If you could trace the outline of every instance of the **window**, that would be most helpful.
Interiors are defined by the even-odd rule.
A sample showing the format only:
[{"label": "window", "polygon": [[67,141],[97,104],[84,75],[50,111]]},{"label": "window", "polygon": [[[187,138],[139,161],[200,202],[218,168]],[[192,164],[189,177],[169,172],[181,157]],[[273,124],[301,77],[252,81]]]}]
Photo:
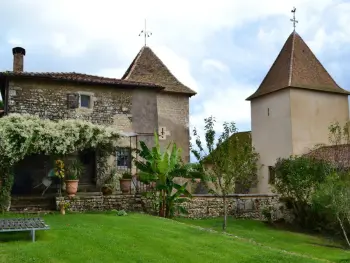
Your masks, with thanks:
[{"label": "window", "polygon": [[118,169],[126,169],[131,168],[131,155],[130,148],[117,148],[116,159],[116,164]]},{"label": "window", "polygon": [[90,99],[91,99],[89,95],[80,95],[80,107],[85,108],[90,108]]},{"label": "window", "polygon": [[274,183],[275,185],[275,168],[273,166],[269,166],[268,169],[269,174],[268,183],[273,185]]}]

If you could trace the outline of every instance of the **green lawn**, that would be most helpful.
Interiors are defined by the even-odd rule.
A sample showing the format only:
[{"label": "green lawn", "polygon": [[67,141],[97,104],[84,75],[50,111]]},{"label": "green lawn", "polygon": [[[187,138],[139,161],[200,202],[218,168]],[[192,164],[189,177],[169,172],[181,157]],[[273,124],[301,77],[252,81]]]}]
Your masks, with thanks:
[{"label": "green lawn", "polygon": [[45,221],[50,225],[52,230],[37,232],[37,242],[31,243],[29,233],[0,233],[0,262],[22,263],[31,262],[40,262],[50,263],[67,262],[71,263],[78,262],[131,262],[179,262],[183,263],[192,262],[221,262],[287,262],[291,263],[314,262],[323,262],[317,259],[306,258],[298,255],[292,255],[279,249],[267,248],[218,233],[210,233],[189,225],[183,224],[178,222],[140,214],[133,214],[119,218],[113,214],[70,214],[63,216],[57,214],[44,216]]},{"label": "green lawn", "polygon": [[[338,243],[320,237],[282,230],[275,228],[269,226],[263,222],[250,220],[243,220],[229,218],[227,232],[259,243],[263,245],[296,253],[329,260],[333,262],[350,262],[350,251],[342,249]],[[177,219],[180,221],[189,224],[191,224],[205,228],[209,228],[220,232],[222,228],[222,218],[216,219],[204,219],[200,220],[182,219]]]}]

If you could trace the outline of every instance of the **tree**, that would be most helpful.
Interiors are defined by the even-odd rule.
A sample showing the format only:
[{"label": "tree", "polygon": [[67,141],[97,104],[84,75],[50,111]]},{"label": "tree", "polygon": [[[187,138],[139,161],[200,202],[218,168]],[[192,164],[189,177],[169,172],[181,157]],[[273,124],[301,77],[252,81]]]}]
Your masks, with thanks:
[{"label": "tree", "polygon": [[316,208],[329,213],[335,217],[341,229],[345,239],[350,248],[350,244],[345,226],[345,219],[349,225],[350,221],[350,213],[349,209],[350,205],[350,188],[349,181],[343,178],[336,172],[329,176],[324,183],[319,186],[313,196],[313,204]]},{"label": "tree", "polygon": [[214,128],[215,118],[211,116],[211,117],[204,119],[205,124],[204,131],[205,140],[203,143],[195,127],[193,133],[195,139],[196,149],[191,144],[191,150],[194,155],[202,166],[203,172],[212,179],[215,189],[211,189],[211,191],[222,196],[224,211],[223,230],[226,231],[227,221],[227,195],[234,193],[235,189],[237,183],[242,184],[246,187],[250,187],[256,181],[258,168],[257,163],[259,156],[255,151],[250,140],[247,140],[239,136],[234,122],[229,123],[225,122],[223,125],[223,131],[216,141],[216,133]]},{"label": "tree", "polygon": [[186,165],[181,162],[181,149],[177,147],[175,143],[170,143],[164,152],[161,151],[158,139],[158,135],[156,132],[154,136],[155,142],[155,146],[150,149],[147,146],[142,140],[140,143],[141,150],[138,150],[139,156],[144,160],[134,160],[136,166],[139,170],[139,177],[141,181],[147,184],[152,182],[156,182],[155,190],[159,193],[159,216],[169,218],[173,217],[177,212],[182,213],[186,213],[186,211],[181,204],[187,201],[191,198],[191,195],[187,189],[188,182],[182,185],[175,183],[174,179],[177,177],[192,178],[199,175],[192,165]]},{"label": "tree", "polygon": [[0,100],[0,109],[4,109],[4,105],[2,100]]}]

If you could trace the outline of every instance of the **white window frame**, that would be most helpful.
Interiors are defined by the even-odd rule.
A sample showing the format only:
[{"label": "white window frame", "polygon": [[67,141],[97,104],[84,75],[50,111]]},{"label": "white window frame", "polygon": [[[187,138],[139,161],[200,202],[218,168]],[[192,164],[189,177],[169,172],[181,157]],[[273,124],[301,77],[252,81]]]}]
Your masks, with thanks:
[{"label": "white window frame", "polygon": [[[92,109],[94,104],[94,94],[90,92],[80,91],[78,92],[79,100],[79,109]],[[81,104],[81,96],[88,96],[90,97],[89,106],[87,107],[82,107]]]}]

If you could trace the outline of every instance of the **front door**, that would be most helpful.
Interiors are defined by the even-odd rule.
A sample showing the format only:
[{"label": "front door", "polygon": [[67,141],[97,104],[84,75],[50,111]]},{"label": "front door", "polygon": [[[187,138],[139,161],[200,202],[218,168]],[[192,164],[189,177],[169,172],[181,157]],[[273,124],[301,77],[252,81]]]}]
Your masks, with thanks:
[{"label": "front door", "polygon": [[96,164],[95,166],[96,158],[95,151],[91,150],[87,150],[79,154],[79,158],[82,163],[84,167],[84,171],[80,178],[79,179],[79,184],[84,184],[91,185],[96,183],[96,175],[95,177],[96,171]]}]

